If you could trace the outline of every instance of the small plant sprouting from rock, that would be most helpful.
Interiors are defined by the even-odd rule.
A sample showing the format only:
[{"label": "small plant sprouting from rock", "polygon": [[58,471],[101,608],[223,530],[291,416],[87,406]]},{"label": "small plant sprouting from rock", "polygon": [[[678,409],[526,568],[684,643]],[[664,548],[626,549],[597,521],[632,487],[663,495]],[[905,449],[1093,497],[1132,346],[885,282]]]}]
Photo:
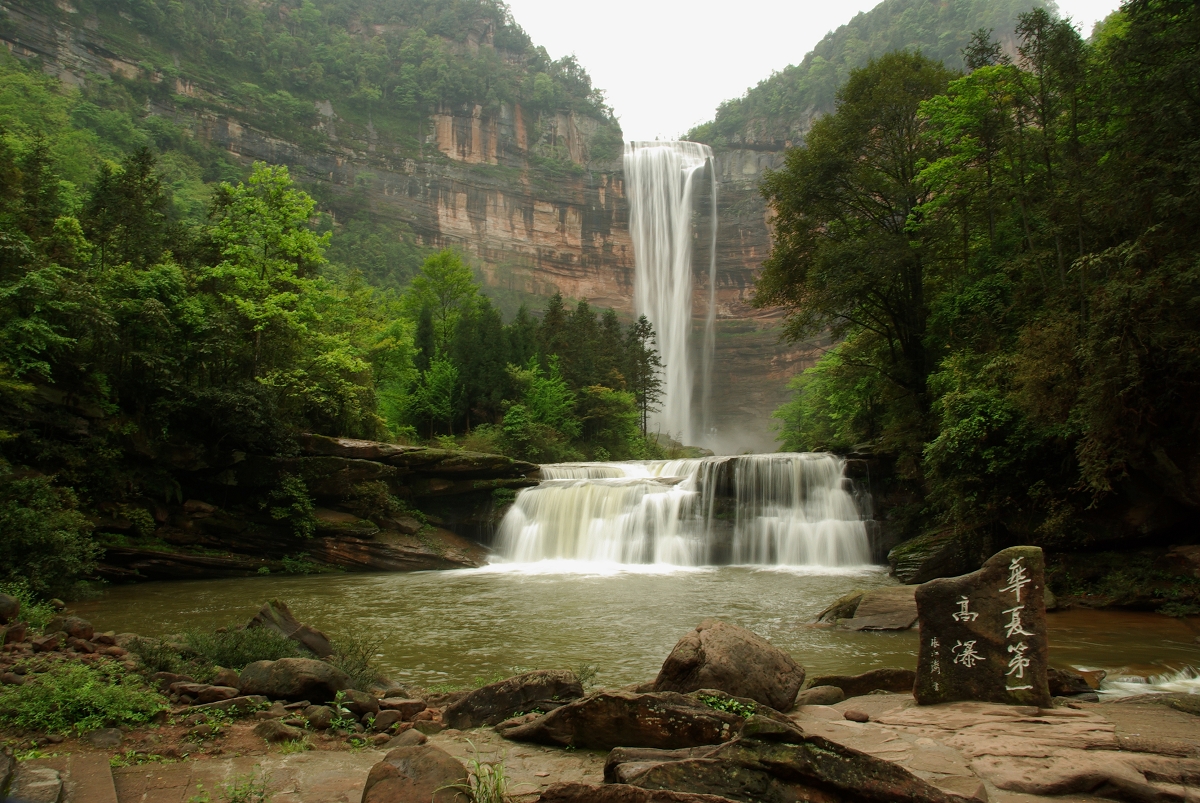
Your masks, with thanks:
[{"label": "small plant sprouting from rock", "polygon": [[225,803],[266,803],[274,796],[267,788],[270,781],[270,776],[265,774],[260,776],[257,769],[248,776],[236,777],[223,791],[221,799]]},{"label": "small plant sprouting from rock", "polygon": [[468,795],[472,803],[511,803],[515,795],[510,789],[511,784],[502,758],[492,761],[485,761],[480,759],[478,750],[473,743],[469,742],[474,755],[466,763],[468,778],[467,784],[455,784],[442,789],[459,789]]},{"label": "small plant sprouting from rock", "polygon": [[582,687],[586,690],[595,686],[595,682],[598,675],[598,669],[595,664],[587,663],[583,663],[574,670],[575,675]]},{"label": "small plant sprouting from rock", "polygon": [[700,701],[712,709],[734,714],[747,719],[755,713],[754,703],[744,704],[733,698],[714,695],[699,695]]}]

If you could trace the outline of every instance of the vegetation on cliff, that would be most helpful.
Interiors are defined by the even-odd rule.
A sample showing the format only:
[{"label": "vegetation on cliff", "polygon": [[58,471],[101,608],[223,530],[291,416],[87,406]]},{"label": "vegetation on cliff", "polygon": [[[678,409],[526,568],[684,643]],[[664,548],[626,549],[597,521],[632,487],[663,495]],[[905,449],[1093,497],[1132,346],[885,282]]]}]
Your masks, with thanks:
[{"label": "vegetation on cliff", "polygon": [[871,10],[858,14],[849,22],[826,35],[798,65],[791,65],[765,79],[738,98],[722,102],[713,120],[689,131],[684,138],[722,147],[755,144],[777,147],[788,141],[799,143],[815,117],[833,111],[838,89],[845,84],[853,70],[865,66],[871,57],[898,50],[919,50],[926,56],[956,70],[963,66],[961,50],[979,28],[992,30],[1005,42],[1011,44],[1018,14],[1039,6],[1055,10],[1054,3],[1041,0],[885,0]]},{"label": "vegetation on cliff", "polygon": [[837,112],[815,123],[804,148],[789,152],[786,167],[768,177],[763,191],[776,212],[776,244],[758,286],[758,305],[784,304],[793,338],[830,328],[841,343],[795,382],[796,399],[779,412],[786,447],[845,449],[864,444],[895,459],[898,472],[921,494],[911,510],[920,522],[990,530],[1002,540],[1070,549],[1141,533],[1178,534],[1199,506],[1195,388],[1200,379],[1197,296],[1200,247],[1196,189],[1200,11],[1194,3],[1171,0],[1130,0],[1085,43],[1070,26],[1039,10],[1020,16],[1016,60],[980,31],[964,53],[970,72],[960,77],[919,54],[892,53],[855,72],[839,94]]}]

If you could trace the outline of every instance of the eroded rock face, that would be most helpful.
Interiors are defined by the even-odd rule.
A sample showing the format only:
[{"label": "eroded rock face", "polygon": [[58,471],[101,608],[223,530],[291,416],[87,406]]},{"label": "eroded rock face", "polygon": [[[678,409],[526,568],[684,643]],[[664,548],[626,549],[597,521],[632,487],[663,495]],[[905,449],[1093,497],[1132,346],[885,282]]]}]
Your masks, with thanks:
[{"label": "eroded rock face", "polygon": [[782,738],[740,738],[720,746],[689,751],[614,751],[605,768],[605,779],[649,789],[669,789],[680,792],[751,802],[820,801],[826,803],[924,801],[928,803],[948,803],[952,798],[901,767],[820,737],[791,733]]},{"label": "eroded rock face", "polygon": [[242,695],[262,695],[272,699],[308,700],[315,702],[327,702],[333,700],[338,692],[351,688],[351,681],[346,673],[322,661],[300,658],[285,658],[275,661],[260,661],[249,664],[242,670],[239,680],[239,690]]},{"label": "eroded rock face", "polygon": [[260,627],[272,630],[282,636],[296,642],[321,659],[333,654],[333,648],[329,640],[321,631],[299,622],[291,612],[287,605],[281,600],[273,599],[264,604],[262,608],[248,623],[247,627]]},{"label": "eroded rock face", "polygon": [[529,712],[536,709],[546,712],[583,696],[582,686],[572,671],[541,670],[518,675],[474,690],[445,710],[443,717],[448,727],[464,729],[496,724],[520,712]]},{"label": "eroded rock face", "polygon": [[468,779],[466,770],[454,757],[434,746],[422,744],[393,748],[381,762],[372,767],[363,792],[362,803],[414,803],[418,801],[437,803],[468,803],[469,798],[465,790]]},{"label": "eroded rock face", "polygon": [[968,700],[1051,707],[1051,699],[1047,681],[1048,651],[1044,602],[1044,559],[1040,548],[1023,546],[1006,549],[989,558],[978,571],[959,577],[933,580],[917,588],[916,599],[920,615],[920,645],[914,695],[920,704]]},{"label": "eroded rock face", "polygon": [[688,693],[701,689],[717,689],[733,696],[749,698],[780,711],[789,711],[804,681],[805,671],[789,655],[747,629],[708,618],[680,640],[665,661],[653,687],[655,691]]},{"label": "eroded rock face", "polygon": [[501,731],[506,738],[518,741],[596,749],[611,749],[618,746],[672,749],[719,743],[733,739],[742,729],[746,721],[738,715],[713,709],[691,696],[670,692],[642,694],[620,691],[603,691],[562,706],[535,720]]}]

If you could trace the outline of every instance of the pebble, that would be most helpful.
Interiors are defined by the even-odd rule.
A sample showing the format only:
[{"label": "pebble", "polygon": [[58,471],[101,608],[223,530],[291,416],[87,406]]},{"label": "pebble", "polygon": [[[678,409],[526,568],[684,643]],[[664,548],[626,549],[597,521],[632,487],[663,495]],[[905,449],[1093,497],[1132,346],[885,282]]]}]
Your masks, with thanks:
[{"label": "pebble", "polygon": [[861,723],[865,723],[870,721],[870,717],[869,714],[860,710],[852,709],[848,709],[843,713],[844,718],[849,721]]}]

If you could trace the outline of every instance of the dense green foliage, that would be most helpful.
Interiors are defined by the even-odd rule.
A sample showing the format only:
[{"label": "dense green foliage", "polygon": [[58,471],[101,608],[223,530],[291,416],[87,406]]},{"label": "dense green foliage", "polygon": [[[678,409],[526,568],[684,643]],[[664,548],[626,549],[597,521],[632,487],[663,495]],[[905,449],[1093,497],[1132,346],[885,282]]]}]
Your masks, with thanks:
[{"label": "dense green foliage", "polygon": [[114,663],[85,664],[81,663],[62,663],[38,674],[28,674],[25,684],[0,686],[0,724],[7,728],[60,734],[85,733],[98,728],[147,724],[158,712],[169,710],[163,697],[145,686],[139,677],[127,673]]},{"label": "dense green foliage", "polygon": [[1070,26],[1038,10],[1020,17],[1015,63],[981,31],[965,51],[971,72],[959,78],[919,55],[891,54],[854,73],[839,95],[838,111],[814,125],[805,148],[791,151],[785,168],[769,177],[763,190],[777,214],[776,244],[758,288],[757,303],[785,305],[793,338],[830,329],[840,344],[797,381],[795,400],[779,411],[788,448],[847,448],[863,444],[894,457],[900,474],[925,493],[925,513],[958,527],[985,526],[1034,543],[1079,545],[1124,532],[1108,503],[1143,498],[1146,529],[1164,528],[1200,504],[1195,487],[1198,421],[1192,401],[1200,375],[1200,315],[1194,302],[1200,283],[1200,223],[1197,219],[1200,8],[1178,0],[1131,0],[1086,44]]},{"label": "dense green foliage", "polygon": [[[249,174],[161,119],[140,113],[132,95],[115,83],[79,90],[32,71],[0,53],[0,524],[5,536],[1,580],[23,578],[36,594],[69,594],[76,579],[89,574],[97,557],[90,516],[128,519],[139,536],[154,533],[153,505],[183,501],[176,470],[198,465],[230,464],[238,453],[288,454],[298,431],[357,437],[473,436],[472,445],[538,459],[586,455],[640,456],[649,449],[636,424],[638,397],[624,386],[630,354],[646,355],[642,343],[634,350],[612,312],[599,319],[586,305],[568,314],[558,298],[542,323],[524,311],[506,327],[457,254],[419,252],[410,288],[397,287],[404,272],[391,270],[389,288],[376,287],[352,264],[331,263],[327,255],[366,246],[363,228],[332,229],[283,166],[255,165]],[[302,537],[313,533],[312,500],[300,478],[287,478],[259,500],[261,510]],[[92,101],[95,92],[128,99],[127,108],[103,110]]]},{"label": "dense green foliage", "polygon": [[894,50],[915,50],[956,70],[963,65],[960,52],[976,29],[991,29],[1005,41],[1011,41],[1018,14],[1034,7],[1054,8],[1054,3],[1037,0],[885,0],[869,11],[860,13],[849,22],[826,35],[798,65],[792,65],[760,82],[742,97],[723,102],[717,110],[714,120],[694,128],[684,138],[723,147],[741,142],[776,143],[801,140],[815,116],[833,111],[837,92],[853,70],[865,66],[870,59]]}]

